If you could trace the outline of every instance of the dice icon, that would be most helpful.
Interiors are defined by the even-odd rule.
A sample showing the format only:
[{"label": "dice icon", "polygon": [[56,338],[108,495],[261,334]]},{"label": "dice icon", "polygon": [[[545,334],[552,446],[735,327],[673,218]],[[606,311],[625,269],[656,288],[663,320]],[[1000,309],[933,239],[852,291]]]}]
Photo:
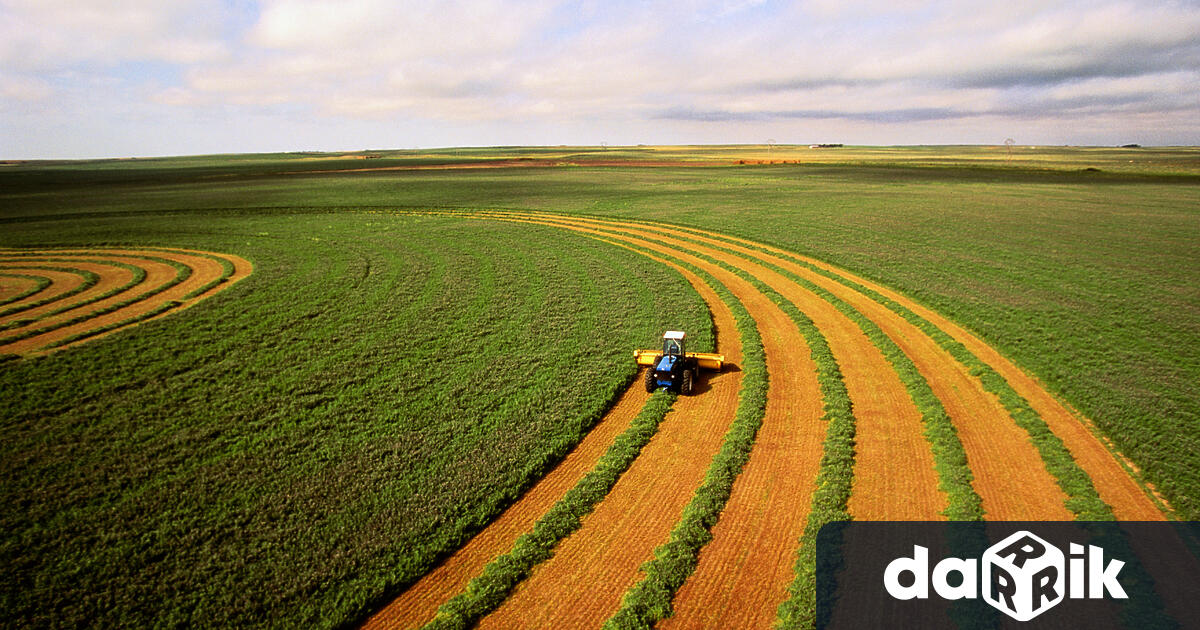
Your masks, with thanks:
[{"label": "dice icon", "polygon": [[1019,531],[987,549],[982,557],[982,576],[983,598],[991,605],[1019,621],[1029,621],[1062,601],[1065,595],[1065,556],[1059,548],[1027,531]]}]

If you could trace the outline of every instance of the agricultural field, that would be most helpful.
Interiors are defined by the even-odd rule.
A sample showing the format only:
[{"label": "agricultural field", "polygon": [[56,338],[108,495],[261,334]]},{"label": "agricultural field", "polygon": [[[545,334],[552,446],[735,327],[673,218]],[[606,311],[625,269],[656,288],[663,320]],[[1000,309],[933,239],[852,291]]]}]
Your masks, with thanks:
[{"label": "agricultural field", "polygon": [[[0,363],[3,493],[0,599],[10,625],[427,626],[808,627],[813,624],[813,541],[819,526],[834,520],[1200,520],[1200,151],[1189,149],[731,146],[727,147],[509,148],[18,163],[0,169]],[[725,353],[729,368],[703,378],[696,396],[644,392],[629,353],[670,329],[687,330],[691,349]]]}]

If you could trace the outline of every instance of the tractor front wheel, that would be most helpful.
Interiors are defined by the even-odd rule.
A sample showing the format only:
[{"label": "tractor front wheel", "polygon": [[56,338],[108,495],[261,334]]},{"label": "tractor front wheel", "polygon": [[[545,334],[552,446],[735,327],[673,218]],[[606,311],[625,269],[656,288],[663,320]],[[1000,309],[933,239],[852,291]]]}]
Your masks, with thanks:
[{"label": "tractor front wheel", "polygon": [[645,377],[645,388],[648,393],[653,393],[657,385],[655,376],[653,368],[648,368]]},{"label": "tractor front wheel", "polygon": [[691,370],[684,370],[681,379],[681,384],[680,391],[685,395],[690,395],[693,391],[693,378],[694,372]]}]

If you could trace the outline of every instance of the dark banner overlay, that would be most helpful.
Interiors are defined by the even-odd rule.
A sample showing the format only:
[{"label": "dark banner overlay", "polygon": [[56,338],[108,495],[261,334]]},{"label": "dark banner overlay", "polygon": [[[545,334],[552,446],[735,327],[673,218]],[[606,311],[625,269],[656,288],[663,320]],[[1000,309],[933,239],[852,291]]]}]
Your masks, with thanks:
[{"label": "dark banner overlay", "polygon": [[818,628],[1025,629],[1069,628],[1108,629],[1200,629],[1200,523],[1132,522],[840,522],[824,525],[817,537],[816,615]]}]

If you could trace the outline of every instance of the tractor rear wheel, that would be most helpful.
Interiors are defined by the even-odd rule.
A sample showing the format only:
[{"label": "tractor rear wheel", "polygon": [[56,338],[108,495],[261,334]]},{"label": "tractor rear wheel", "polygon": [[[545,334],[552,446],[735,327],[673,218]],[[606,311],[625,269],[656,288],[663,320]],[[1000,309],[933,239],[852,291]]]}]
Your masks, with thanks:
[{"label": "tractor rear wheel", "polygon": [[647,370],[645,377],[645,388],[648,393],[652,393],[655,389],[657,384],[656,382],[656,378],[654,374],[654,370],[655,369],[651,368]]},{"label": "tractor rear wheel", "polygon": [[681,379],[681,384],[680,391],[685,395],[690,395],[693,391],[693,378],[694,372],[691,370],[684,370]]}]

